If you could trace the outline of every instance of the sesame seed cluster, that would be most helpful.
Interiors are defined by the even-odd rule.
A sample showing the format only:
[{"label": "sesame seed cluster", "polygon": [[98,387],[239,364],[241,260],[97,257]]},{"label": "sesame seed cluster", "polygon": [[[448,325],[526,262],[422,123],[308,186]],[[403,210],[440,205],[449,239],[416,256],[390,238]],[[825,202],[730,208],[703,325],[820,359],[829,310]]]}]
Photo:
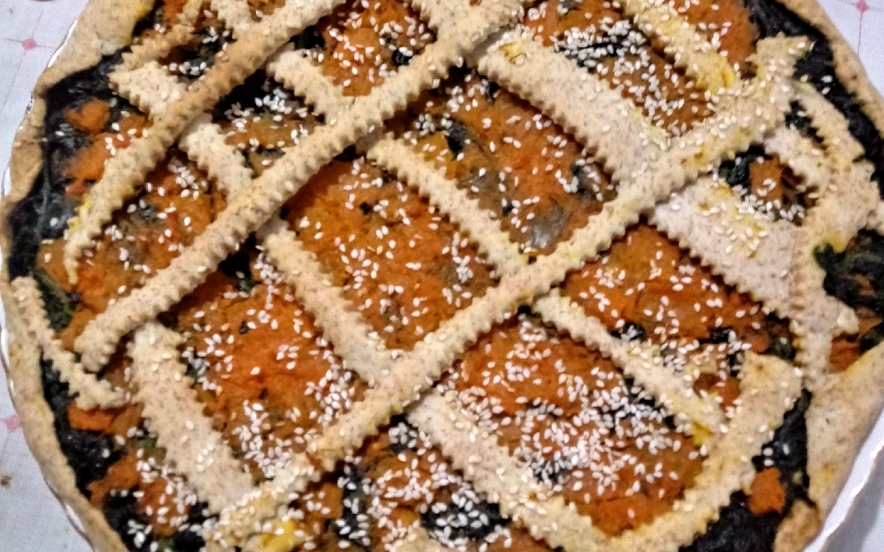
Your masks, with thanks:
[{"label": "sesame seed cluster", "polygon": [[[768,444],[808,379],[824,377],[810,352],[829,354],[834,336],[859,324],[852,310],[835,304],[807,262],[823,234],[851,238],[866,221],[839,224],[838,205],[855,214],[871,187],[868,172],[830,144],[853,144],[851,137],[799,122],[837,119],[826,103],[791,78],[795,63],[809,45],[795,38],[757,39],[742,3],[547,0],[295,1],[191,0],[165,3],[162,20],[142,34],[110,77],[115,97],[68,112],[68,123],[90,140],[69,165],[67,195],[80,206],[65,235],[41,245],[36,274],[13,283],[32,332],[77,399],[68,409],[72,425],[113,436],[114,465],[87,489],[95,506],[128,499],[135,513],[123,540],[134,550],[241,549],[269,552],[299,550],[674,550],[690,544],[739,491],[751,495],[753,514],[783,513],[776,471],[760,472],[752,459],[774,454]],[[74,296],[63,324],[46,316],[53,301]],[[840,189],[828,184],[839,175],[851,184]],[[808,292],[793,300],[795,284]]]}]

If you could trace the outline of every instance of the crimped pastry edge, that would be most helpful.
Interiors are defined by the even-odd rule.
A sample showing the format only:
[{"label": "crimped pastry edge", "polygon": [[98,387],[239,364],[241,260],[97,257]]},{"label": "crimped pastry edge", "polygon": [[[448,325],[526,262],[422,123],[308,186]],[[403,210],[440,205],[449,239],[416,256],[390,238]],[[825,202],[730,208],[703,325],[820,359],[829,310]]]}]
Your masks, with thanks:
[{"label": "crimped pastry edge", "polygon": [[[117,0],[90,0],[55,59],[39,78],[33,92],[33,103],[15,137],[10,164],[11,189],[0,205],[0,248],[8,251],[12,239],[8,218],[13,206],[29,192],[42,165],[40,139],[46,107],[43,95],[52,85],[69,75],[97,64],[103,55],[111,54],[129,43],[135,24],[154,4],[154,0],[139,0],[121,3]],[[15,408],[21,421],[27,443],[49,485],[64,504],[70,507],[82,522],[87,538],[97,551],[127,551],[119,536],[108,524],[102,512],[91,505],[76,487],[74,474],[60,448],[53,426],[53,415],[44,397],[36,343],[26,330],[9,288],[9,272],[4,268],[0,277],[0,296],[5,302],[5,311],[10,340],[8,373]],[[839,396],[853,397],[850,422],[842,421],[841,428],[850,430],[838,446],[821,448],[825,455],[820,461],[834,466],[822,494],[828,500],[822,509],[796,501],[797,509],[779,525],[775,552],[796,552],[802,550],[818,533],[853,467],[853,462],[843,463],[845,455],[855,457],[884,406],[884,366],[883,362],[855,363],[852,377],[838,377],[815,394],[807,415],[808,443],[823,438],[823,421],[811,415],[814,405]],[[819,30],[830,43],[836,76],[846,90],[856,97],[861,108],[880,132],[884,125],[884,100],[871,83],[857,56],[820,6],[813,0],[774,0]],[[880,346],[865,354],[877,354]],[[812,486],[815,474],[809,473]]]},{"label": "crimped pastry edge", "polygon": [[[809,485],[825,485],[817,494],[827,499],[822,508],[799,501],[793,507],[793,511],[779,526],[774,552],[797,552],[804,549],[820,532],[853,467],[858,453],[884,407],[884,358],[879,362],[853,363],[851,377],[840,377],[848,374],[841,374],[814,394],[806,416],[808,448],[825,438],[824,419],[816,414],[818,409],[814,406],[822,404],[835,397],[851,397],[851,417],[841,420],[841,428],[846,437],[835,446],[816,446],[823,455],[816,460],[833,468],[826,483],[821,483],[821,474],[812,472],[808,466]],[[783,6],[802,18],[826,37],[832,51],[836,76],[847,91],[855,96],[862,110],[872,121],[879,133],[884,134],[884,99],[871,82],[856,54],[819,4],[812,0],[776,0]],[[879,349],[884,345],[880,345],[864,355],[876,354],[881,357]],[[850,462],[843,462],[844,457],[851,458]]]},{"label": "crimped pastry edge", "polygon": [[[60,447],[54,428],[54,416],[45,398],[41,377],[40,358],[38,346],[26,327],[9,286],[8,266],[4,266],[0,275],[0,298],[3,304],[9,340],[9,365],[7,371],[10,393],[26,442],[50,488],[64,507],[71,509],[83,527],[82,535],[94,549],[100,552],[127,552],[127,548],[118,534],[108,523],[102,511],[94,507],[76,486],[75,475]],[[9,252],[12,242],[12,231],[7,219],[14,206],[28,194],[42,166],[41,135],[46,108],[43,96],[49,88],[67,76],[97,64],[103,56],[112,54],[129,43],[136,23],[154,6],[153,0],[138,0],[122,3],[115,0],[90,0],[53,60],[38,79],[32,94],[32,104],[14,138],[9,168],[11,187],[0,203],[0,251]]]}]

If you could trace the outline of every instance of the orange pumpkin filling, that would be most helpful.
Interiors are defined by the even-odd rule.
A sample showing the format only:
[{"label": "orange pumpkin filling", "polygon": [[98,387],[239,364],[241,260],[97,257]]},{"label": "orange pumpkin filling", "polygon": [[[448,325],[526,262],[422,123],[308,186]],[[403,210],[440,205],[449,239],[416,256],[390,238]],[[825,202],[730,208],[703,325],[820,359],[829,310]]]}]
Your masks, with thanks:
[{"label": "orange pumpkin filling", "polygon": [[690,23],[724,56],[744,73],[750,70],[747,66],[747,58],[755,52],[755,44],[758,38],[758,32],[751,20],[749,11],[741,0],[706,0],[702,1],[684,0],[669,0],[669,5]]},{"label": "orange pumpkin filling", "polygon": [[446,217],[439,214],[411,188],[370,164],[357,160],[352,162],[336,161],[320,170],[285,207],[285,218],[306,249],[313,252],[330,277],[331,283],[343,289],[344,294],[390,349],[409,349],[457,311],[466,307],[492,283],[491,269],[483,262],[477,250]]},{"label": "orange pumpkin filling", "polygon": [[762,515],[773,512],[782,513],[786,503],[785,488],[780,480],[781,474],[777,468],[767,468],[756,474],[750,489],[747,502],[750,511],[756,515]]},{"label": "orange pumpkin filling", "polygon": [[121,118],[106,129],[110,118],[110,105],[105,101],[96,99],[85,104],[76,110],[70,110],[65,113],[65,117],[72,127],[88,135],[90,144],[79,151],[76,156],[68,161],[63,175],[72,180],[65,190],[68,196],[77,198],[87,193],[92,184],[100,180],[104,173],[104,165],[117,151],[128,147],[132,140],[141,136],[143,130],[148,125],[145,117],[138,113],[124,112]]},{"label": "orange pumpkin filling", "polygon": [[305,313],[279,275],[260,255],[240,253],[246,260],[229,275],[217,271],[176,308],[176,327],[186,339],[184,357],[189,363],[204,410],[257,479],[269,478],[296,452],[304,451],[307,443],[362,396],[365,385],[355,374],[345,369],[314,324],[311,316]]},{"label": "orange pumpkin filling", "polygon": [[665,359],[677,369],[691,369],[698,392],[715,394],[723,408],[731,407],[740,389],[732,373],[744,351],[749,350],[762,354],[789,346],[789,333],[785,323],[771,318],[746,294],[738,293],[658,231],[643,223],[631,229],[597,260],[572,273],[564,282],[564,292],[582,307],[588,315],[597,318],[610,330],[630,338],[641,337],[660,347]]},{"label": "orange pumpkin filling", "polygon": [[435,39],[433,32],[407,4],[402,2],[361,2],[352,1],[345,3],[319,22],[311,31],[322,39],[312,41],[321,47],[306,50],[327,78],[343,89],[343,93],[348,96],[364,96],[387,78],[396,73],[399,66],[407,65],[412,57],[418,54]]},{"label": "orange pumpkin filling", "polygon": [[43,242],[37,260],[37,268],[45,272],[61,289],[78,297],[72,321],[59,336],[68,349],[88,322],[114,302],[142,285],[158,271],[166,267],[214,218],[225,206],[224,199],[211,187],[203,173],[179,153],[174,152],[148,174],[142,193],[134,199],[128,201],[80,260],[78,268],[78,282],[70,285],[63,264],[64,238]]},{"label": "orange pumpkin filling", "polygon": [[259,72],[248,79],[246,83],[236,89],[215,110],[213,120],[225,135],[225,141],[242,152],[249,166],[258,177],[285,153],[285,149],[296,145],[323,120],[313,114],[301,100]]},{"label": "orange pumpkin filling", "polygon": [[456,391],[462,405],[476,415],[520,461],[527,463],[539,478],[565,497],[582,514],[590,516],[597,527],[612,535],[642,525],[667,510],[700,471],[703,457],[686,436],[668,428],[663,413],[643,402],[612,363],[593,350],[549,330],[524,314],[490,331],[465,353],[459,366],[454,369],[444,385]]},{"label": "orange pumpkin filling", "polygon": [[761,148],[753,147],[745,153],[738,155],[735,161],[724,163],[719,171],[719,175],[731,189],[741,202],[741,214],[751,213],[762,219],[772,221],[785,220],[797,225],[802,223],[806,210],[814,205],[818,196],[817,191],[810,188],[802,177],[794,173],[788,165],[776,155],[768,156]]},{"label": "orange pumpkin filling", "polygon": [[425,160],[444,170],[445,174],[503,223],[511,238],[527,253],[548,253],[601,210],[604,203],[616,196],[616,188],[597,162],[570,135],[531,105],[473,72],[456,72],[445,85],[425,92],[392,124]]}]

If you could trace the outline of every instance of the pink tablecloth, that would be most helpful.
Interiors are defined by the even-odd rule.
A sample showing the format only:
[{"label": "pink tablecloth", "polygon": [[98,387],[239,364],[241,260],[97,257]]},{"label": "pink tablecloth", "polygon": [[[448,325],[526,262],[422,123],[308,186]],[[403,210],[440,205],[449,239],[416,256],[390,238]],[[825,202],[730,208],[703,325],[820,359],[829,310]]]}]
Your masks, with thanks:
[{"label": "pink tablecloth", "polygon": [[[5,390],[5,376],[0,369],[0,552],[87,552],[91,549],[74,530],[65,517],[62,507],[53,498],[40,475],[35,462],[27,450],[19,425]],[[0,0],[0,170],[7,165],[13,134],[27,106],[30,89],[87,0]],[[821,0],[823,5],[861,58],[878,90],[884,90],[884,0]],[[878,469],[867,490],[860,498],[843,532],[830,547],[831,552],[884,552],[884,469]]]}]

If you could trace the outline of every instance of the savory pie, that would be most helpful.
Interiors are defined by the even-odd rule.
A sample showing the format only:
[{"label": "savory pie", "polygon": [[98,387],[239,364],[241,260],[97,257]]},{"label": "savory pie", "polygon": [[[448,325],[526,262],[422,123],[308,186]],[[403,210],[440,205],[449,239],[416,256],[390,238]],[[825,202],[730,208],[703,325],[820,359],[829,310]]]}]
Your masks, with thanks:
[{"label": "savory pie", "polygon": [[99,551],[315,550],[788,552],[800,550],[818,532],[884,399],[884,149],[882,104],[847,45],[814,2],[799,0],[91,0],[58,58],[41,77],[11,158],[12,193],[3,204],[4,299],[11,336],[11,382],[27,438],[51,485],[78,516]]}]

